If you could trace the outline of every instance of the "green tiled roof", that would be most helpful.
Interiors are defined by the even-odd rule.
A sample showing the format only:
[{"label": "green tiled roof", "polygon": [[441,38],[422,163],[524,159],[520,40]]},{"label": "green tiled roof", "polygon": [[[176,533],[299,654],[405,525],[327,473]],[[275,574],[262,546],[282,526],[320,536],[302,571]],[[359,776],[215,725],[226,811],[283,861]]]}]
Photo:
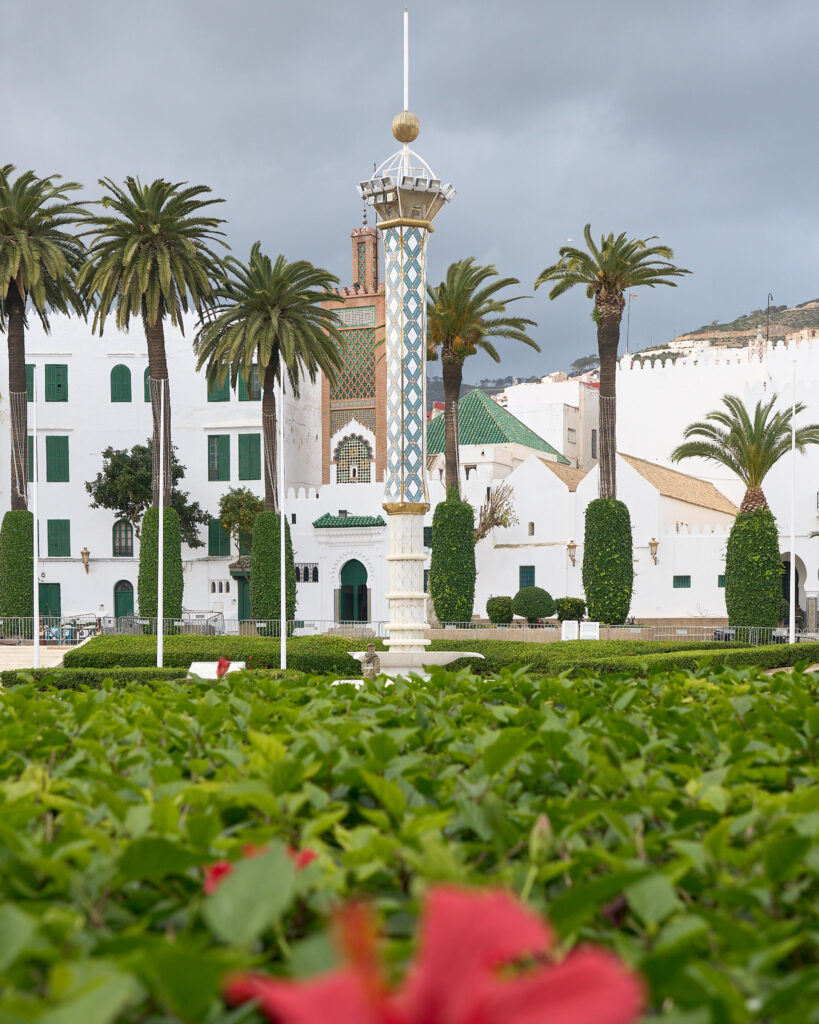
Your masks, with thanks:
[{"label": "green tiled roof", "polygon": [[[516,443],[555,456],[559,463],[570,465],[570,461],[509,412],[480,390],[476,388],[459,400],[458,409],[459,443],[463,445],[482,445]],[[430,421],[427,428],[427,454],[437,454],[443,452],[445,447],[445,414],[440,414]]]},{"label": "green tiled roof", "polygon": [[385,520],[380,516],[339,516],[326,513],[318,519],[314,521],[312,525],[317,528],[336,528],[345,527],[349,528],[358,527],[381,527],[386,525]]}]

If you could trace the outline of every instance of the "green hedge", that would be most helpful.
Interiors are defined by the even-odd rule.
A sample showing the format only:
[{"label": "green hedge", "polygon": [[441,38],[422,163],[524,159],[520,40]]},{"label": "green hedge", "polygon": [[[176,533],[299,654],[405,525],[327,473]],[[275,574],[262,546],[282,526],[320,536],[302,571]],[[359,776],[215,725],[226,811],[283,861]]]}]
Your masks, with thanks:
[{"label": "green hedge", "polygon": [[429,581],[429,589],[436,615],[441,623],[471,621],[473,609],[476,573],[474,536],[474,510],[469,503],[460,499],[455,488],[450,488],[446,500],[438,504],[433,515],[432,534],[432,548]]},{"label": "green hedge", "polygon": [[620,624],[626,621],[630,606],[633,584],[633,554],[630,516],[627,506],[619,500],[598,498],[590,502],[586,509],[582,580],[587,602],[589,619],[609,624]]},{"label": "green hedge", "polygon": [[33,514],[25,509],[5,512],[0,530],[0,615],[9,616],[33,617]]},{"label": "green hedge", "polygon": [[534,624],[540,620],[553,616],[555,612],[555,602],[549,593],[542,588],[535,586],[528,586],[520,589],[513,599],[512,606],[515,615],[524,618],[530,623]]},{"label": "green hedge", "polygon": [[[603,659],[691,650],[701,652],[707,650],[725,651],[726,647],[739,648],[744,645],[719,642],[654,642],[634,640],[597,641],[535,642],[466,639],[462,640],[433,640],[430,650],[468,650],[485,655],[484,662],[462,661],[454,663],[456,668],[471,664],[482,672],[495,673],[514,666],[527,665],[536,673],[560,672],[594,658]],[[234,661],[244,661],[252,668],[279,668],[279,640],[259,637],[182,635],[165,637],[164,658],[167,666],[188,667],[192,661],[213,661],[224,655]],[[347,652],[366,650],[368,639],[331,636],[292,637],[287,641],[288,668],[315,675],[332,674],[345,678],[360,676],[360,666]],[[151,666],[155,661],[156,642],[154,637],[132,636],[96,637],[65,656],[65,667]],[[382,640],[374,641],[377,650],[384,649]]]},{"label": "green hedge", "polygon": [[769,508],[761,507],[751,512],[740,513],[732,526],[727,544],[725,575],[725,600],[731,626],[776,626],[779,620],[783,594],[781,580],[784,571],[779,550],[779,537],[775,520]]},{"label": "green hedge", "polygon": [[[146,617],[156,617],[158,602],[158,541],[159,509],[152,507],[145,512],[141,528],[140,555],[137,590],[139,614]],[[184,585],[181,552],[181,537],[179,515],[175,509],[167,508],[164,512],[164,576],[163,581],[165,618],[177,618],[181,615]]]},{"label": "green hedge", "polygon": [[[257,620],[280,619],[280,514],[270,511],[260,511],[256,516],[254,524],[251,549],[250,602],[253,617]],[[285,519],[285,553],[286,617],[288,621],[294,620],[296,613],[296,598],[297,590],[294,557],[289,523]]]},{"label": "green hedge", "polygon": [[701,667],[705,658],[709,666],[721,665],[733,667],[746,667],[753,666],[763,669],[789,667],[804,661],[811,663],[819,662],[819,643],[803,643],[791,645],[778,644],[738,649],[729,646],[723,650],[701,647],[689,651],[652,653],[638,656],[600,658],[592,656],[574,664],[573,668],[597,674],[621,673],[633,676],[644,676],[652,672],[679,670],[694,671]]},{"label": "green hedge", "polygon": [[[101,688],[106,682],[111,682],[116,689],[132,685],[149,685],[153,682],[170,680],[181,681],[189,679],[187,669],[178,666],[159,668],[149,667],[112,668],[46,668],[22,670],[5,670],[0,673],[0,683],[5,687],[35,683],[42,687],[52,686],[57,689]],[[295,681],[302,673],[271,670],[261,673],[267,676]]]},{"label": "green hedge", "polygon": [[488,599],[486,605],[486,609],[489,620],[493,623],[502,624],[508,624],[512,622],[513,618],[513,601],[511,597],[507,596],[495,596]]},{"label": "green hedge", "polygon": [[555,605],[557,618],[561,621],[570,620],[581,620],[585,614],[586,606],[584,599],[571,597],[555,598]]}]

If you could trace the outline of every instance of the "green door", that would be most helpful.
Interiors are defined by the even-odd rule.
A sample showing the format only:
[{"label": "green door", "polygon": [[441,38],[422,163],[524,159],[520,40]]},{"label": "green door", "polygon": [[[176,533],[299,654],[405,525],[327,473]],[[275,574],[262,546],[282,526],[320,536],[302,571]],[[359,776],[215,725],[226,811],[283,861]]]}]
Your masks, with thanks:
[{"label": "green door", "polygon": [[114,613],[117,618],[134,614],[134,593],[133,586],[129,581],[121,580],[115,585],[114,592]]},{"label": "green door", "polygon": [[55,617],[59,618],[61,615],[61,603],[60,584],[56,583],[39,583],[39,593],[40,615],[43,617]]},{"label": "green door", "polygon": [[239,577],[237,581],[238,583],[238,613],[240,621],[250,620],[251,616],[249,588],[249,580],[244,577]]},{"label": "green door", "polygon": [[367,571],[363,564],[355,558],[345,564],[341,571],[341,620],[349,622],[368,621],[367,596]]}]

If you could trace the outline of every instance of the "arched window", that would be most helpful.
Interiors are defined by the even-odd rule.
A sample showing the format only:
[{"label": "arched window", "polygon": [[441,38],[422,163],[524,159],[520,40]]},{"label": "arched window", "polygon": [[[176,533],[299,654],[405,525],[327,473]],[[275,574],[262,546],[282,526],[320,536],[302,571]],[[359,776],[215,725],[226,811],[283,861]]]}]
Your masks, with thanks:
[{"label": "arched window", "polygon": [[352,434],[343,438],[336,447],[334,454],[334,461],[337,467],[336,479],[338,483],[370,482],[370,465],[373,457],[372,450],[368,442],[361,435]]},{"label": "arched window", "polygon": [[296,582],[301,582],[301,568],[298,564],[297,566],[296,564],[295,571]]},{"label": "arched window", "polygon": [[215,594],[216,590],[216,583],[212,581],[210,585],[210,592]]},{"label": "arched window", "polygon": [[528,524],[528,535],[530,536],[534,536],[535,528],[535,523],[530,521]]},{"label": "arched window", "polygon": [[111,402],[126,402],[130,403],[132,399],[131,384],[131,372],[129,368],[121,363],[112,368],[110,376],[110,390]]},{"label": "arched window", "polygon": [[133,557],[133,529],[131,523],[126,520],[120,520],[114,523],[112,537],[113,557]]},{"label": "arched window", "polygon": [[319,576],[318,567],[314,566],[312,573],[312,582],[319,582]]}]

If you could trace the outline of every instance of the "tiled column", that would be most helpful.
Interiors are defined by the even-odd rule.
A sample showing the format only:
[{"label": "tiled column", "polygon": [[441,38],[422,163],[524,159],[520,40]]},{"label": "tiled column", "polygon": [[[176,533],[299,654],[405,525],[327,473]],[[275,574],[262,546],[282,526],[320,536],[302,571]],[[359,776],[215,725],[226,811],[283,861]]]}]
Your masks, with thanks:
[{"label": "tiled column", "polygon": [[390,584],[387,596],[390,616],[388,645],[393,651],[420,652],[429,644],[423,576],[424,572],[423,517],[429,507],[426,482],[425,422],[426,406],[425,252],[427,231],[423,226],[393,224],[384,228],[386,311],[385,334],[387,383],[387,458],[384,507],[388,517],[390,552],[388,556]]}]

